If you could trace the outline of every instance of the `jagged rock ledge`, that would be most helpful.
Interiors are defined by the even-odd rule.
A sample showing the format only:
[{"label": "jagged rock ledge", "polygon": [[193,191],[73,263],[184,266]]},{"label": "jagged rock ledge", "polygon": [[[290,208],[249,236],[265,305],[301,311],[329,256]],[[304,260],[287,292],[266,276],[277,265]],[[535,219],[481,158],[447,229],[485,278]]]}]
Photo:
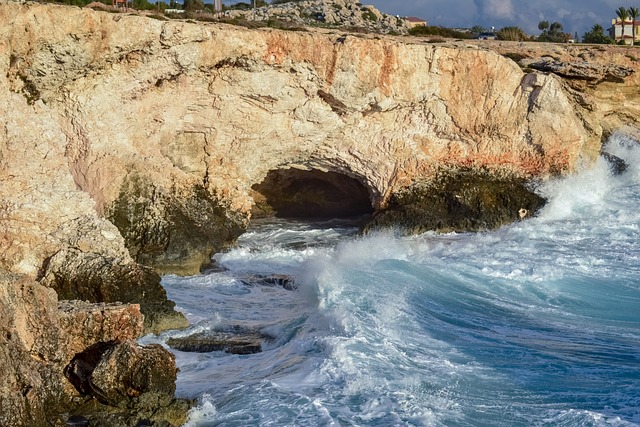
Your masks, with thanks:
[{"label": "jagged rock ledge", "polygon": [[70,420],[88,420],[92,425],[135,426],[145,418],[164,425],[179,426],[185,422],[191,402],[174,399],[176,369],[175,360],[171,353],[159,346],[141,347],[134,342],[143,330],[143,316],[137,304],[93,304],[82,301],[58,301],[55,292],[38,284],[25,276],[0,274],[0,344],[2,361],[0,369],[4,384],[0,389],[0,425],[23,426],[65,425]]}]

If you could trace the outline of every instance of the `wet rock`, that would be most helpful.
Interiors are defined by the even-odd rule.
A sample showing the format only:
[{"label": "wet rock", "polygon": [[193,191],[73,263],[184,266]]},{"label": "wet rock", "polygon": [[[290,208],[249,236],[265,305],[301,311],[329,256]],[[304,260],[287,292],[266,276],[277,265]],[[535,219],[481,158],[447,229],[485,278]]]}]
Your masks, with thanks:
[{"label": "wet rock", "polygon": [[188,322],[183,314],[174,310],[175,303],[167,299],[166,292],[160,283],[160,276],[149,268],[133,263],[121,264],[116,260],[93,253],[83,252],[73,249],[59,251],[45,263],[40,282],[56,290],[60,299],[69,300],[84,300],[94,303],[107,302],[139,303],[141,311],[144,315],[144,327],[146,332],[158,333],[167,329],[180,329],[188,326]]},{"label": "wet rock", "polygon": [[262,275],[252,275],[252,276],[245,278],[240,279],[243,284],[251,286],[255,285],[266,286],[279,286],[287,290],[294,290],[298,287],[294,280],[291,276],[285,275],[270,275],[266,276]]},{"label": "wet rock", "polygon": [[206,353],[204,352],[221,351],[233,354],[252,354],[262,352],[262,343],[265,337],[258,333],[212,332],[205,332],[179,338],[171,338],[167,340],[167,344],[172,348],[180,351]]},{"label": "wet rock", "polygon": [[97,343],[75,356],[65,370],[65,374],[71,383],[83,394],[97,398],[103,404],[118,407],[129,407],[133,404],[132,399],[147,393],[155,393],[162,397],[167,404],[173,399],[177,370],[175,366],[175,356],[159,345],[139,346],[134,341],[117,342],[113,341]]},{"label": "wet rock", "polygon": [[244,230],[243,218],[229,212],[201,185],[194,186],[184,194],[177,195],[152,183],[149,179],[136,175],[128,178],[122,186],[118,197],[108,210],[107,217],[120,231],[131,256],[138,262],[151,267],[159,273],[188,274],[195,274],[210,263],[212,254],[221,250],[230,242],[236,239]]},{"label": "wet rock", "polygon": [[364,232],[384,228],[393,228],[405,234],[416,234],[428,231],[451,232],[477,231],[493,229],[520,219],[521,209],[527,210],[527,216],[534,215],[536,211],[544,205],[545,199],[535,194],[520,180],[498,179],[474,173],[458,173],[442,176],[434,183],[429,183],[422,186],[417,185],[392,196],[388,208],[376,214],[370,223],[364,227]]},{"label": "wet rock", "polygon": [[605,151],[601,151],[600,155],[608,162],[609,168],[611,172],[615,175],[619,175],[623,173],[627,170],[628,166],[626,162],[622,159],[616,156]]},{"label": "wet rock", "polygon": [[65,424],[66,427],[88,427],[90,426],[89,421],[86,417],[78,415],[73,415],[75,416],[70,416],[67,420]]},{"label": "wet rock", "polygon": [[67,420],[74,418],[87,420],[89,426],[96,427],[139,427],[146,426],[179,427],[186,423],[189,409],[193,406],[194,402],[186,399],[173,399],[168,402],[156,393],[145,393],[140,396],[132,399],[129,407],[120,408],[103,404],[96,399],[88,400],[73,410],[73,414]]}]

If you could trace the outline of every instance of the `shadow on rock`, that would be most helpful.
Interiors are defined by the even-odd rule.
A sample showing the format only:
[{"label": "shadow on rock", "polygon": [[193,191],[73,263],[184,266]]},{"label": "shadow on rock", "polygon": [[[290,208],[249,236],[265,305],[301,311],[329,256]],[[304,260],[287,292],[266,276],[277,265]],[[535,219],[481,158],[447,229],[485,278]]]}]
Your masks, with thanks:
[{"label": "shadow on rock", "polygon": [[159,345],[141,346],[130,340],[122,342],[114,341],[96,343],[75,356],[65,369],[65,375],[82,395],[93,398],[80,405],[66,422],[82,424],[83,417],[92,425],[124,426],[153,425],[156,421],[163,425],[178,426],[184,424],[188,410],[191,404],[187,401],[174,398],[177,371],[174,355]]}]

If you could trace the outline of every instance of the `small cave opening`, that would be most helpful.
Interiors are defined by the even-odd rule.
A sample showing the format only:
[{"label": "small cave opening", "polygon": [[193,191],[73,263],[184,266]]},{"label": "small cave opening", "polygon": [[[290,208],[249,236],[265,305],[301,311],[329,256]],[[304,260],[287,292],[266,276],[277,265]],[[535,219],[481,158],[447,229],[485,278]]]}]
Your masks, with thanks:
[{"label": "small cave opening", "polygon": [[354,178],[340,173],[315,170],[292,169],[270,170],[262,182],[252,187],[255,204],[252,214],[254,218],[275,216],[281,218],[316,219],[347,218],[372,214],[373,210],[368,190],[361,182]]}]

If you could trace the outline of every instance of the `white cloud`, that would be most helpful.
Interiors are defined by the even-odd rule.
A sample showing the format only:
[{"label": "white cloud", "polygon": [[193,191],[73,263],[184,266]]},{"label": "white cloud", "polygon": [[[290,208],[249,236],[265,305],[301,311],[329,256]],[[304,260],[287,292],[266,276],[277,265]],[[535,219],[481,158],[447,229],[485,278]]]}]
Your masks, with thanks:
[{"label": "white cloud", "polygon": [[475,0],[475,2],[481,15],[483,15],[485,18],[501,20],[506,19],[514,19],[514,8],[511,0]]},{"label": "white cloud", "polygon": [[539,34],[537,26],[540,21],[545,20],[550,22],[559,21],[563,26],[565,31],[570,33],[577,32],[581,35],[595,24],[599,24],[606,28],[610,25],[610,19],[615,16],[615,11],[620,5],[620,0],[457,0],[361,0],[362,3],[371,4],[388,13],[423,17],[433,24],[454,27],[481,25],[485,27],[495,26],[497,28],[513,25],[518,26],[530,34]]}]

